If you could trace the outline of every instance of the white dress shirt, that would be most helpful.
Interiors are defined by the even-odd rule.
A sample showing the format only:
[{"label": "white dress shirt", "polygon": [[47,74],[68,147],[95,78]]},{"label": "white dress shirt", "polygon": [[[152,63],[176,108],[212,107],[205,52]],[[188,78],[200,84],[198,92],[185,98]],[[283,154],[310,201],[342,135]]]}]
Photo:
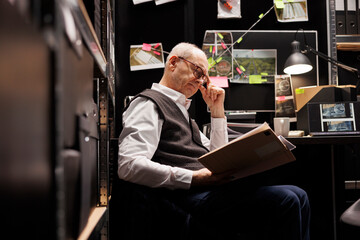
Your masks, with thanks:
[{"label": "white dress shirt", "polygon": [[[149,99],[142,97],[137,97],[123,114],[123,129],[120,135],[119,140],[118,173],[119,178],[131,182],[151,187],[163,187],[171,189],[189,189],[191,183],[193,171],[177,167],[173,167],[155,162],[151,160],[157,148],[160,138],[163,122],[158,113],[156,105]],[[218,148],[228,142],[227,123],[226,118],[211,118],[211,126],[210,141],[200,130],[201,139],[204,146],[211,150]],[[151,89],[161,92],[173,100],[183,113],[187,120],[189,120],[188,108],[190,107],[191,100],[187,99],[183,94],[160,84],[154,83]]]}]

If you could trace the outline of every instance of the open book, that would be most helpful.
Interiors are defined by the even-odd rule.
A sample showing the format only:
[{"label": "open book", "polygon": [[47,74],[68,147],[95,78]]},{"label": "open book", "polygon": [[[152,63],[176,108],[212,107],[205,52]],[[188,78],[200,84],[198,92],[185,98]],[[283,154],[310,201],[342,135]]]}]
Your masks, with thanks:
[{"label": "open book", "polygon": [[219,173],[231,170],[237,169],[236,173],[233,175],[236,179],[262,172],[293,161],[296,159],[290,151],[296,147],[281,136],[278,137],[269,126],[267,123],[263,123],[262,125],[233,140],[222,147],[205,154],[198,159],[204,166],[214,173]]}]

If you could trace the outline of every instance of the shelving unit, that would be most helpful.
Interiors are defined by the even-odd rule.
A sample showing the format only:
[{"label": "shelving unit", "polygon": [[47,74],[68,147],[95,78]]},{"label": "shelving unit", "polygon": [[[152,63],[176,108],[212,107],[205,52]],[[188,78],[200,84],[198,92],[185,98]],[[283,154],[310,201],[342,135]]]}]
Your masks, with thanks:
[{"label": "shelving unit", "polygon": [[106,207],[97,207],[91,214],[89,217],[88,222],[86,226],[77,239],[80,240],[95,239],[99,238],[99,234],[101,239],[104,239],[105,234],[101,236],[101,230],[104,228],[108,218],[108,208]]},{"label": "shelving unit", "polygon": [[[65,234],[58,234],[58,239],[72,239],[77,237],[77,239],[99,239],[103,240],[108,239],[109,232],[108,227],[109,216],[108,205],[110,196],[109,185],[109,140],[111,136],[112,120],[114,120],[114,115],[111,111],[114,107],[115,103],[114,82],[114,55],[112,50],[114,47],[113,11],[113,2],[109,0],[93,1],[84,2],[80,0],[75,1],[69,1],[64,5],[58,4],[59,9],[66,7],[70,9],[83,43],[82,58],[85,50],[89,53],[92,59],[92,63],[82,67],[86,68],[93,64],[92,77],[87,76],[87,82],[91,81],[93,86],[92,97],[97,109],[94,115],[97,124],[95,136],[96,142],[96,151],[91,151],[97,155],[89,158],[96,158],[96,172],[92,172],[93,175],[87,181],[95,181],[96,184],[91,185],[91,189],[79,189],[83,192],[90,191],[89,199],[82,197],[80,202],[80,221],[79,232],[69,236],[69,228],[65,219],[61,219],[62,214],[61,209],[57,209],[58,215],[58,229],[65,228]],[[100,15],[100,19],[95,17],[91,18],[87,8],[94,10],[94,16]],[[89,203],[83,202],[90,200],[90,204],[84,211],[81,206]],[[60,201],[58,206],[65,206],[63,210],[66,214],[66,204]],[[60,159],[57,166],[60,170],[63,159]],[[61,186],[61,181],[64,176],[58,176],[58,182]],[[81,183],[80,187],[89,187]],[[60,187],[59,189],[66,188],[66,186]],[[62,118],[61,112],[58,117]],[[89,113],[84,113],[86,117]],[[93,199],[96,194],[96,200]]]},{"label": "shelving unit", "polygon": [[[356,162],[358,161],[358,156],[356,150],[352,150],[347,155],[342,156],[343,172],[345,181],[343,186],[339,185],[337,191],[343,191],[340,197],[336,195],[335,202],[338,210],[334,215],[334,239],[349,239],[347,238],[353,234],[340,223],[340,216],[346,208],[359,198],[360,194],[359,190],[354,182],[358,182],[358,179],[353,179],[359,177],[356,171],[358,171]],[[332,57],[345,64],[355,68],[359,63],[358,53],[360,50],[360,35],[340,34],[337,32],[336,5],[336,0],[328,0],[328,21],[329,25],[328,27],[330,48],[329,48],[331,56]],[[344,85],[344,80],[346,84],[356,85],[357,79],[355,75],[347,72],[342,74],[348,73],[348,75],[342,75],[335,66],[331,66],[331,75],[333,82],[339,85]],[[352,140],[351,147],[356,146]]]},{"label": "shelving unit", "polygon": [[[333,58],[338,60],[342,63],[342,59],[338,59],[339,51],[343,51],[354,52],[354,59],[356,62],[356,52],[360,51],[360,35],[352,34],[338,34],[337,29],[337,22],[336,1],[334,0],[328,0],[327,4],[328,8],[328,35],[329,51],[329,55]],[[339,78],[338,71],[337,67],[329,64],[330,72],[330,77],[329,84],[342,85],[341,79]],[[354,67],[355,62],[353,62],[349,65]],[[356,86],[356,79],[355,84]]]},{"label": "shelving unit", "polygon": [[[0,48],[5,55],[0,56],[1,96],[7,96],[8,103],[0,105],[1,109],[7,112],[1,127],[1,132],[7,135],[6,141],[1,143],[0,154],[2,159],[1,168],[2,181],[6,187],[6,194],[2,188],[2,193],[8,196],[7,202],[2,204],[9,209],[2,213],[8,223],[4,227],[10,232],[13,239],[52,239],[57,240],[80,239],[108,239],[109,215],[108,203],[110,198],[109,183],[109,146],[114,118],[113,110],[115,105],[114,80],[114,34],[113,19],[114,0],[67,0],[7,1],[0,1],[1,22],[0,27]],[[90,18],[95,10],[101,18]],[[5,142],[8,149],[2,148]]]}]

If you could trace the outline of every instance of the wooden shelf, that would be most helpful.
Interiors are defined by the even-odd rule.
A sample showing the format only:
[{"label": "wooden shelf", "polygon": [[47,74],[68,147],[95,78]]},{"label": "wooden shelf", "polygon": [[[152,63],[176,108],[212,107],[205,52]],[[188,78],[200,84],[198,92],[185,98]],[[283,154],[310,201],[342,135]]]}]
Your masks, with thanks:
[{"label": "wooden shelf", "polygon": [[337,48],[337,50],[344,51],[360,51],[360,42],[346,42],[348,43],[343,42],[342,43],[338,43],[336,44]]},{"label": "wooden shelf", "polygon": [[101,230],[102,227],[107,217],[107,213],[108,209],[107,207],[96,207],[91,214],[88,220],[88,222],[84,229],[78,238],[78,240],[86,240],[90,238],[92,234],[96,234],[96,231],[94,230]]},{"label": "wooden shelf", "polygon": [[336,38],[336,42],[337,50],[344,51],[360,51],[360,35],[337,35]]}]

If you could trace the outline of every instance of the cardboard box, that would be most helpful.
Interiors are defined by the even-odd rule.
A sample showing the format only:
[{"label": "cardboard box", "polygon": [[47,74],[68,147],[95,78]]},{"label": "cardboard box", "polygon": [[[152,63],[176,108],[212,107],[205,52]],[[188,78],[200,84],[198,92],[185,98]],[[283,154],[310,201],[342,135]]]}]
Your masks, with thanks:
[{"label": "cardboard box", "polygon": [[[312,86],[297,88],[295,91],[295,96],[296,110],[298,111],[302,108],[319,93],[322,89],[327,88],[331,88],[331,90],[326,90],[326,92],[331,93],[332,93],[332,96],[317,96],[318,99],[315,101],[327,101],[328,98],[331,101],[335,101],[337,100],[333,97],[340,99],[336,101],[352,101],[356,100],[356,86],[354,85],[343,85],[339,86],[333,85],[325,85],[321,86]],[[325,100],[320,100],[323,99]]]},{"label": "cardboard box", "polygon": [[314,86],[298,88],[295,91],[295,98],[297,121],[297,130],[303,130],[307,134],[309,133],[308,118],[309,118],[308,114],[307,103],[312,102],[322,102],[322,103],[326,102],[331,103],[343,101],[356,101],[356,87],[353,85],[344,85],[340,86],[330,85],[326,85],[322,86]]}]

